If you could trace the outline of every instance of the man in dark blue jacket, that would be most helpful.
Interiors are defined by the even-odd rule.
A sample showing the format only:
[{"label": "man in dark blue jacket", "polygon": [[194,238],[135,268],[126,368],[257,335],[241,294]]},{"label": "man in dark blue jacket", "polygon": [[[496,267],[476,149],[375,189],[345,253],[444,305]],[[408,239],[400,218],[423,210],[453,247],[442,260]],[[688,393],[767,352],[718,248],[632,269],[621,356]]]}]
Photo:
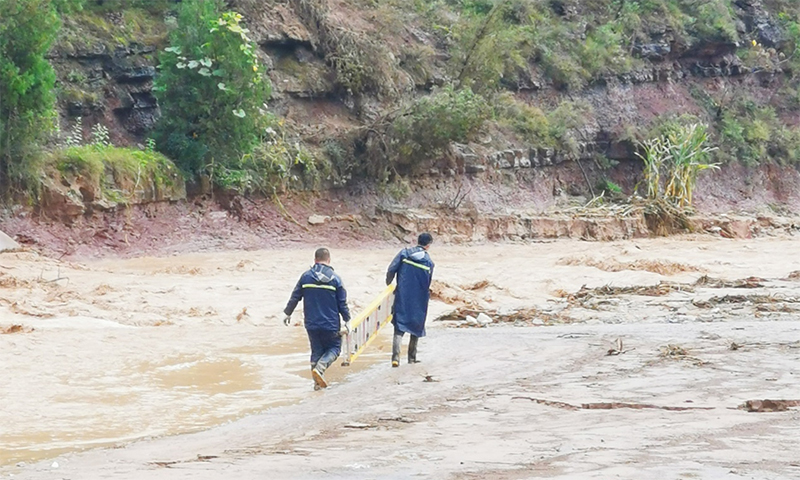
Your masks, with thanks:
[{"label": "man in dark blue jacket", "polygon": [[430,294],[430,287],[433,273],[434,265],[427,251],[432,243],[433,239],[429,233],[424,233],[418,236],[418,246],[411,248],[407,248],[398,253],[388,268],[385,284],[390,285],[397,275],[397,285],[393,310],[394,333],[392,355],[392,367],[398,367],[402,340],[404,333],[409,333],[408,363],[418,363],[416,356],[418,339],[425,336],[425,325]]},{"label": "man in dark blue jacket", "polygon": [[301,276],[284,311],[286,315],[284,324],[289,326],[293,312],[301,299],[304,303],[304,314],[305,324],[311,347],[311,362],[312,376],[315,382],[315,389],[326,388],[327,384],[323,376],[325,371],[338,357],[341,351],[340,316],[344,322],[344,333],[349,332],[350,313],[347,304],[347,294],[341,279],[330,265],[330,251],[324,247],[315,251],[315,265]]}]

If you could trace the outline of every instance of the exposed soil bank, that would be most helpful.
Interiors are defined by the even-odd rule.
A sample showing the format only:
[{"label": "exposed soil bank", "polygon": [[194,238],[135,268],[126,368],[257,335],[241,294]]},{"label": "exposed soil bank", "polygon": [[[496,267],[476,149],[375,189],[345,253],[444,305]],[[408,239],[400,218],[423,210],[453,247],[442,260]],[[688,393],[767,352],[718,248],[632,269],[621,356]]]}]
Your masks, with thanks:
[{"label": "exposed soil bank", "polygon": [[[270,248],[315,243],[346,247],[356,242],[376,245],[399,241],[407,242],[422,229],[432,231],[441,243],[463,243],[506,240],[567,238],[608,241],[652,236],[643,214],[618,215],[625,207],[617,203],[594,211],[581,208],[592,198],[588,186],[609,175],[631,194],[636,187],[637,166],[627,161],[612,171],[602,171],[590,163],[581,169],[573,162],[550,167],[493,171],[457,178],[441,176],[416,179],[407,195],[399,200],[383,192],[365,187],[330,191],[318,194],[302,193],[283,196],[280,204],[272,200],[222,196],[169,203],[152,203],[104,212],[96,211],[65,223],[61,212],[43,210],[34,212],[19,208],[9,210],[0,222],[0,229],[21,243],[55,257],[78,258],[113,256],[161,255],[188,252]],[[736,239],[795,232],[800,225],[800,173],[796,168],[764,165],[755,169],[729,164],[716,173],[701,176],[696,195],[697,214],[692,219],[695,230]]]}]

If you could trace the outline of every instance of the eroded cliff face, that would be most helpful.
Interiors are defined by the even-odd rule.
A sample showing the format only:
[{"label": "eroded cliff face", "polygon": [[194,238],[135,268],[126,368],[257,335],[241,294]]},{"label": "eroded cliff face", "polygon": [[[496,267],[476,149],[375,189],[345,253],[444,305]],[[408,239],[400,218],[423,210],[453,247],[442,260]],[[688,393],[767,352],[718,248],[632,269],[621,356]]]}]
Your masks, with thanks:
[{"label": "eroded cliff face", "polygon": [[158,104],[152,92],[154,79],[157,72],[157,52],[165,47],[169,18],[139,9],[121,10],[103,13],[86,11],[64,17],[58,39],[50,54],[50,60],[58,75],[58,104],[62,129],[66,132],[74,128],[79,117],[87,138],[92,124],[101,123],[110,128],[113,143],[124,146],[141,142],[152,128],[158,116]]},{"label": "eroded cliff face", "polygon": [[[632,131],[642,130],[666,117],[690,114],[714,122],[715,111],[709,100],[745,95],[757,105],[773,105],[781,122],[791,126],[798,123],[798,112],[788,98],[795,89],[778,53],[758,68],[745,64],[737,53],[751,37],[772,53],[784,48],[789,39],[779,25],[780,2],[744,0],[733,3],[738,38],[725,40],[689,40],[666,25],[653,23],[631,48],[638,67],[624,73],[595,78],[580,90],[566,90],[533,59],[504,85],[515,100],[548,112],[565,101],[580,103],[579,122],[571,128],[569,148],[537,144],[500,125],[489,125],[473,143],[452,145],[449,151],[412,172],[411,190],[430,188],[412,178],[428,177],[457,185],[470,178],[482,178],[482,186],[495,181],[513,185],[512,190],[548,192],[529,197],[531,208],[544,210],[558,204],[564,195],[586,199],[598,193],[598,181],[611,180],[631,194],[640,178]],[[243,14],[269,70],[274,92],[271,108],[286,119],[290,130],[319,155],[326,156],[325,143],[332,140],[352,146],[344,155],[358,155],[363,133],[395,108],[452,79],[449,46],[418,17],[407,9],[385,7],[382,3],[339,0],[231,0],[230,6]],[[157,69],[157,51],[164,47],[171,16],[143,17],[141,12],[121,11],[69,20],[67,31],[50,56],[60,76],[60,110],[63,128],[70,128],[80,116],[86,131],[96,121],[110,126],[114,142],[122,145],[141,144],[160,114],[152,89]],[[800,179],[795,168],[768,164],[748,167],[733,163],[700,180],[696,205],[715,211],[737,208],[757,208],[760,202],[797,206],[800,202],[796,187]],[[340,61],[350,48],[371,62],[370,83],[353,92],[353,79],[342,72]],[[578,20],[585,10],[583,1],[550,2],[554,14]],[[465,200],[482,208],[499,208],[504,198],[500,195],[490,203],[472,191]],[[365,183],[356,177],[350,186]]]}]

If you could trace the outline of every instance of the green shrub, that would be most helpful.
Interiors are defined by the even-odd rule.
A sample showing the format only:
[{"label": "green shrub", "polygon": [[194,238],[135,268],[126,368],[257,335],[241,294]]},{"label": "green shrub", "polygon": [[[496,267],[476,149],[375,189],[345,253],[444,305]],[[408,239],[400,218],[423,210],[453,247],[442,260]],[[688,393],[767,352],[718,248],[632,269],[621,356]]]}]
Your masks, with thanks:
[{"label": "green shrub", "polygon": [[489,108],[484,98],[466,88],[458,90],[447,86],[417,100],[395,119],[388,134],[390,149],[390,157],[393,164],[412,166],[443,153],[452,142],[466,142],[478,131],[489,117]]},{"label": "green shrub", "polygon": [[528,61],[529,53],[530,26],[523,24],[512,18],[509,2],[499,2],[485,13],[483,8],[467,8],[460,21],[451,28],[451,38],[453,42],[451,66],[455,78],[460,86],[466,86],[478,91],[498,88],[502,79],[511,79],[517,70],[524,68]]},{"label": "green shrub", "polygon": [[507,92],[496,96],[492,102],[494,109],[494,118],[499,124],[509,127],[524,141],[529,144],[552,147],[556,147],[556,139],[552,136],[548,117],[541,109],[518,100],[511,93]]},{"label": "green shrub", "polygon": [[797,151],[800,132],[797,127],[785,125],[772,106],[758,105],[748,100],[738,99],[723,109],[719,123],[720,150],[719,158],[724,161],[739,161],[746,165],[753,166],[766,162],[795,163],[798,159]]},{"label": "green shrub", "polygon": [[322,142],[322,153],[327,159],[335,176],[332,180],[336,186],[344,185],[356,175],[363,172],[363,169],[359,159],[356,155],[354,149],[354,140],[350,134],[341,138],[328,138]]},{"label": "green shrub", "polygon": [[36,167],[33,160],[44,138],[54,127],[54,96],[55,74],[46,57],[58,29],[58,18],[49,0],[0,0],[0,73],[0,184],[16,184],[27,188],[36,181]]},{"label": "green shrub", "polygon": [[74,12],[83,10],[87,3],[87,0],[51,0],[51,3],[58,12],[64,14],[69,14]]},{"label": "green shrub", "polygon": [[602,178],[598,183],[596,187],[598,191],[605,196],[610,197],[620,197],[623,193],[622,187],[610,180],[606,178]]},{"label": "green shrub", "polygon": [[787,41],[783,48],[782,52],[784,57],[788,63],[786,67],[793,76],[797,77],[800,73],[800,19],[797,14],[792,14],[782,11],[779,15],[779,22],[787,38]]},{"label": "green shrub", "polygon": [[708,40],[718,40],[732,42],[738,40],[738,33],[736,29],[736,18],[733,12],[733,4],[728,0],[682,0],[685,11],[690,16],[687,23],[688,30],[693,33],[695,37]]},{"label": "green shrub", "polygon": [[782,126],[772,131],[772,144],[770,147],[770,155],[778,162],[782,164],[796,164],[800,163],[800,130],[796,127]]},{"label": "green shrub", "polygon": [[[558,89],[575,90],[604,77],[623,74],[643,66],[645,62],[632,55],[634,44],[651,41],[652,26],[665,27],[679,39],[694,45],[701,42],[735,42],[739,40],[733,3],[729,0],[615,0],[571,2],[577,9],[578,15],[558,15],[553,7],[558,2],[526,0],[434,0],[425,2],[416,0],[412,6],[430,22],[433,30],[440,33],[442,42],[449,45],[453,51],[452,76],[462,81],[461,85],[471,85],[481,92],[486,88],[496,87],[500,80],[513,85],[513,77],[533,62]],[[384,0],[397,4],[397,0]]]},{"label": "green shrub", "polygon": [[584,125],[588,117],[592,116],[592,107],[588,103],[580,101],[563,101],[555,108],[546,113],[536,107],[515,99],[511,94],[499,94],[493,100],[495,120],[501,125],[509,127],[528,145],[533,146],[554,148],[569,156],[576,157],[579,152],[579,140],[576,136],[576,132]]},{"label": "green shrub", "polygon": [[475,9],[461,2],[453,2],[464,10],[459,18],[448,30],[453,44],[454,76],[462,81],[461,85],[474,85],[479,91],[497,86],[502,79],[508,84],[513,84],[514,77],[531,62],[539,63],[546,74],[558,89],[580,89],[590,82],[605,76],[628,72],[640,64],[630,55],[630,42],[642,28],[642,19],[637,15],[642,9],[628,9],[625,16],[600,7],[597,18],[587,13],[583,15],[590,20],[590,26],[582,22],[566,20],[553,14],[548,2],[528,2],[520,0],[498,0],[487,13],[484,8]]},{"label": "green shrub", "polygon": [[51,0],[51,2],[60,13],[68,14],[85,10],[95,11],[100,13],[117,12],[133,9],[144,9],[153,13],[162,14],[175,4],[175,0],[106,0],[102,1],[82,0]]},{"label": "green shrub", "polygon": [[170,37],[170,46],[160,54],[161,71],[154,89],[160,103],[162,115],[154,134],[158,149],[174,159],[181,168],[192,174],[208,171],[208,165],[215,164],[217,173],[238,162],[258,145],[269,121],[263,109],[270,94],[270,85],[264,77],[256,55],[258,47],[248,36],[248,31],[241,25],[242,16],[234,12],[222,12],[222,2],[218,0],[184,0],[179,8],[178,26]]},{"label": "green shrub", "polygon": [[336,40],[331,42],[326,59],[336,73],[336,81],[347,93],[356,95],[365,93],[388,94],[394,93],[394,82],[391,76],[394,66],[387,49],[376,40],[343,29],[334,33]]},{"label": "green shrub", "polygon": [[176,4],[163,0],[156,0],[152,2],[140,1],[106,1],[99,5],[96,1],[78,2],[71,0],[58,0],[62,23],[53,53],[64,55],[73,55],[104,48],[108,51],[113,51],[121,46],[144,45],[162,48],[166,43],[168,32],[165,17],[168,7]]},{"label": "green shrub", "polygon": [[289,187],[313,189],[319,187],[322,180],[330,179],[331,175],[329,164],[320,160],[310,151],[298,142],[287,138],[283,121],[275,121],[266,131],[265,139],[249,153],[237,160],[224,165],[211,164],[210,171],[218,186],[224,189],[236,191],[241,194],[255,193],[264,196],[273,196]]},{"label": "green shrub", "polygon": [[704,170],[718,168],[717,164],[711,163],[710,154],[715,149],[707,146],[708,136],[706,125],[698,124],[677,126],[667,133],[649,139],[639,144],[642,151],[639,155],[644,162],[644,178],[648,199],[658,201],[663,200],[676,207],[682,208],[691,205],[698,175]]}]

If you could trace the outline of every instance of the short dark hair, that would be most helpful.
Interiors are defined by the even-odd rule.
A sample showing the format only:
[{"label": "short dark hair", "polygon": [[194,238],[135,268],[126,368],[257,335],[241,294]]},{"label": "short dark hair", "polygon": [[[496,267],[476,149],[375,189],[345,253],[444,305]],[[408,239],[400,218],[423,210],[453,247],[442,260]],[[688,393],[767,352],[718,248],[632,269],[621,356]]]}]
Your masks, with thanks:
[{"label": "short dark hair", "polygon": [[421,234],[420,234],[418,238],[418,245],[424,247],[429,245],[433,242],[433,238],[431,234],[426,232]]},{"label": "short dark hair", "polygon": [[322,247],[324,248],[318,248],[315,252],[315,261],[317,262],[330,261],[330,251],[326,248]]}]

